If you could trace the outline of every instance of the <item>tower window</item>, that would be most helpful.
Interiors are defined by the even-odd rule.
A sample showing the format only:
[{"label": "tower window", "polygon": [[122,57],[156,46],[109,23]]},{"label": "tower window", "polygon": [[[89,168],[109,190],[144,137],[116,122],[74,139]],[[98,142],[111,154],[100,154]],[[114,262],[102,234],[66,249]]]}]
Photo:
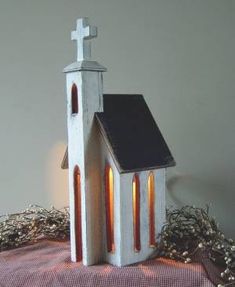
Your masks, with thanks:
[{"label": "tower window", "polygon": [[148,201],[149,227],[149,245],[150,247],[154,247],[155,245],[155,190],[154,179],[154,175],[151,171],[148,177]]},{"label": "tower window", "polygon": [[76,84],[74,84],[72,85],[71,94],[71,110],[72,114],[77,114],[78,112],[78,93]]},{"label": "tower window", "polygon": [[133,227],[134,245],[134,249],[137,253],[138,252],[141,250],[140,233],[140,186],[139,177],[136,173],[133,178],[132,185],[132,191],[133,209]]},{"label": "tower window", "polygon": [[114,234],[114,177],[112,168],[108,165],[107,165],[105,169],[105,197],[106,217],[106,228],[107,244],[107,248],[108,252],[113,252],[115,251]]}]

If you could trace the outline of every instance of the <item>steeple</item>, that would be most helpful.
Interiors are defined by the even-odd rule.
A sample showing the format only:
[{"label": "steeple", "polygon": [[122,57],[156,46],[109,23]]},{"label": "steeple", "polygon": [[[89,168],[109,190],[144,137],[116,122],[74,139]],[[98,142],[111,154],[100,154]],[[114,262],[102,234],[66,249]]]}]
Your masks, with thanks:
[{"label": "steeple", "polygon": [[78,21],[77,22],[77,26],[75,31],[72,31],[71,35],[71,39],[75,41],[77,41],[77,61],[90,60],[91,56],[91,44],[89,40],[93,38],[97,37],[97,27],[89,25],[89,21],[87,17],[76,20]]},{"label": "steeple", "polygon": [[102,72],[107,70],[95,61],[91,60],[91,39],[97,37],[97,28],[90,25],[88,18],[82,18],[77,20],[76,25],[76,30],[71,33],[72,40],[76,41],[77,47],[77,57],[76,61],[64,69],[66,76],[67,110],[68,141],[69,177],[70,209],[71,235],[71,253],[72,261],[80,261],[82,258],[84,265],[90,265],[100,261],[102,256],[102,232],[100,228],[103,224],[102,219],[102,201],[99,199],[102,198],[102,179],[99,173],[101,169],[99,139],[99,137],[94,116],[96,112],[103,112],[103,93]]},{"label": "steeple", "polygon": [[101,65],[95,61],[91,60],[91,39],[96,38],[98,34],[97,28],[98,27],[89,25],[89,19],[86,17],[77,20],[76,26],[76,30],[72,31],[71,36],[72,40],[77,42],[77,61],[68,66],[64,69],[64,72],[70,72],[78,70],[97,71],[106,71],[106,68]]}]

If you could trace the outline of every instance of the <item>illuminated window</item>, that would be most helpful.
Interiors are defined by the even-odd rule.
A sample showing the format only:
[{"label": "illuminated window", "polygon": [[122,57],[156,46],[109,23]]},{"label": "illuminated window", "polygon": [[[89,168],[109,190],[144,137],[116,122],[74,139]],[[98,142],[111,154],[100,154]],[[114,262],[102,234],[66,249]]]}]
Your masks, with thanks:
[{"label": "illuminated window", "polygon": [[106,166],[105,175],[105,196],[106,216],[106,226],[107,244],[107,248],[108,252],[114,252],[115,250],[114,237],[114,178],[112,168],[108,165]]},{"label": "illuminated window", "polygon": [[82,231],[81,212],[81,192],[80,175],[80,171],[78,166],[75,166],[74,171],[73,178],[74,176],[74,205],[75,211],[74,209],[75,221],[75,233],[76,251],[76,261],[81,261],[82,259]]},{"label": "illuminated window", "polygon": [[71,109],[72,114],[77,114],[78,112],[78,95],[77,88],[76,84],[74,84],[72,85],[71,94],[71,107],[72,111]]},{"label": "illuminated window", "polygon": [[134,244],[134,248],[136,252],[139,252],[141,248],[140,237],[140,186],[139,179],[138,175],[134,175],[132,185],[133,206],[133,226]]},{"label": "illuminated window", "polygon": [[154,177],[153,172],[150,172],[148,179],[148,201],[149,219],[149,245],[152,247],[156,246],[155,245],[155,194]]}]

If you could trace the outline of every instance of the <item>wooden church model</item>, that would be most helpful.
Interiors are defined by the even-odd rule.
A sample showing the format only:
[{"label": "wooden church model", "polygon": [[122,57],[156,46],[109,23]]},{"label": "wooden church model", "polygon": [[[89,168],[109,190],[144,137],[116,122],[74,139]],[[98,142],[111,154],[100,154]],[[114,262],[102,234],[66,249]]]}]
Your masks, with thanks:
[{"label": "wooden church model", "polygon": [[72,40],[77,40],[77,61],[65,68],[67,91],[67,111],[68,145],[62,164],[62,168],[69,168],[69,183],[71,226],[71,257],[74,262],[82,261],[84,265],[91,265],[101,262],[107,262],[119,266],[127,265],[147,259],[156,245],[156,238],[165,220],[165,172],[166,168],[175,164],[173,157],[142,95],[125,95],[103,94],[102,83],[102,74],[107,69],[91,59],[90,39],[97,37],[97,28],[89,25],[87,18],[77,19],[77,28],[72,33]]}]

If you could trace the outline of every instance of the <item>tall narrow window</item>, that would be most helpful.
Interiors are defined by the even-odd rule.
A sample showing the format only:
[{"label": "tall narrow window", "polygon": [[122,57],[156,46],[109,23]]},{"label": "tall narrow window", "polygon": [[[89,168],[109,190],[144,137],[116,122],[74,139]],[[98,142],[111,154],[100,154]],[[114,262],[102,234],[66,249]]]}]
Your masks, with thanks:
[{"label": "tall narrow window", "polygon": [[136,173],[133,178],[132,187],[133,205],[133,226],[134,244],[134,248],[136,252],[139,252],[141,248],[140,237],[140,184],[138,175]]},{"label": "tall narrow window", "polygon": [[82,260],[82,230],[81,211],[81,190],[80,175],[80,171],[78,166],[75,166],[74,171],[74,175],[73,173],[74,179],[74,206],[75,226],[75,234],[76,254],[76,260],[77,262]]},{"label": "tall narrow window", "polygon": [[72,114],[77,114],[78,112],[78,95],[77,88],[76,84],[74,84],[72,85],[71,94],[71,110]]},{"label": "tall narrow window", "polygon": [[153,172],[150,172],[148,179],[148,201],[149,219],[149,243],[150,247],[154,247],[155,245],[155,194],[154,177]]},{"label": "tall narrow window", "polygon": [[106,166],[105,175],[105,195],[106,215],[106,226],[107,244],[107,248],[108,252],[113,252],[115,251],[114,234],[114,179],[113,172],[112,168],[108,165]]}]

